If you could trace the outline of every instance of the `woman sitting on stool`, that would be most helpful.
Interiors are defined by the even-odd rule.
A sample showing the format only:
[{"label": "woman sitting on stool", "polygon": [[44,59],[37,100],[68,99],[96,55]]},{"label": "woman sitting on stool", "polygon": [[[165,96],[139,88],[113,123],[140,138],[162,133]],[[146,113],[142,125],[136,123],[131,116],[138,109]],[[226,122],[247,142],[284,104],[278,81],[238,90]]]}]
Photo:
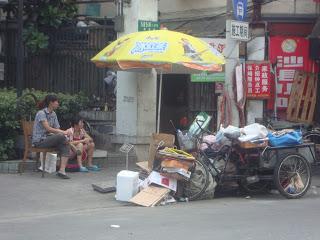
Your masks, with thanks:
[{"label": "woman sitting on stool", "polygon": [[[92,163],[93,159],[93,154],[95,145],[92,138],[87,134],[83,127],[83,120],[81,117],[77,116],[71,120],[71,126],[72,127],[67,130],[70,144],[73,154],[76,154],[77,160],[77,162],[79,166],[80,172],[88,172],[88,170],[94,171],[98,171],[101,169],[100,168]],[[87,160],[88,162],[88,166],[86,167],[83,166],[83,162]]]}]

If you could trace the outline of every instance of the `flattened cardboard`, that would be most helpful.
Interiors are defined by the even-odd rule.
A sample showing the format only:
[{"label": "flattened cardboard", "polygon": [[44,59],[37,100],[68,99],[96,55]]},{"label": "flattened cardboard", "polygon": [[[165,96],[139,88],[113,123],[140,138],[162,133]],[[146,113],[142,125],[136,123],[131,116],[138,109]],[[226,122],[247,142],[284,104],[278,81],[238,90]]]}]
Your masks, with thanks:
[{"label": "flattened cardboard", "polygon": [[175,192],[176,192],[177,188],[177,179],[176,179],[161,175],[159,172],[153,171],[151,173],[146,180],[148,185],[149,185],[152,183],[156,184],[169,189]]},{"label": "flattened cardboard", "polygon": [[160,134],[153,133],[151,139],[149,150],[148,166],[149,170],[153,168],[153,164],[157,150],[157,146],[162,140],[164,144],[161,146],[166,147],[173,147],[174,145],[175,140],[175,136],[171,134],[167,134],[159,133]]},{"label": "flattened cardboard", "polygon": [[166,188],[154,186],[150,186],[144,189],[132,198],[131,197],[130,202],[138,205],[147,207],[151,207],[156,205],[169,194],[170,190]]},{"label": "flattened cardboard", "polygon": [[141,161],[143,162],[138,162],[135,164],[143,170],[147,172],[148,173],[152,172],[151,171],[148,167],[148,161]]}]

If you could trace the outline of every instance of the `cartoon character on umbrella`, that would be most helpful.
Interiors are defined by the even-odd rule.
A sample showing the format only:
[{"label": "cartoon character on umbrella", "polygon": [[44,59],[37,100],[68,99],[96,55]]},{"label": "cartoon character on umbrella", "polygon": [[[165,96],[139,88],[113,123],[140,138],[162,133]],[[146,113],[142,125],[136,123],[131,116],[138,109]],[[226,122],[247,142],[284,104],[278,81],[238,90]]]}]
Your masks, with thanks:
[{"label": "cartoon character on umbrella", "polygon": [[104,55],[104,57],[109,57],[113,55],[116,51],[117,50],[126,42],[131,38],[125,38],[127,39],[119,40],[116,44],[111,50],[106,52]]},{"label": "cartoon character on umbrella", "polygon": [[185,38],[181,38],[182,43],[181,41],[180,43],[182,44],[184,51],[184,55],[192,59],[193,60],[198,61],[202,61],[202,58],[200,57],[205,50],[201,52],[197,52],[189,41],[189,40]]}]

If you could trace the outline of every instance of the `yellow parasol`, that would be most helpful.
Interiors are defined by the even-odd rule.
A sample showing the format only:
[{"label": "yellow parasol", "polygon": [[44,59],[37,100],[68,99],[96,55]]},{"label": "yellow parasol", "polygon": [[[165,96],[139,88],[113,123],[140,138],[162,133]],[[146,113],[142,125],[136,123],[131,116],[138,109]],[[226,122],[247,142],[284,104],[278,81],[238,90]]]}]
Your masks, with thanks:
[{"label": "yellow parasol", "polygon": [[184,73],[200,71],[217,72],[222,71],[222,66],[225,62],[224,57],[215,49],[205,42],[198,38],[181,33],[167,30],[155,30],[153,31],[136,32],[124,36],[113,42],[91,59],[98,67],[106,67],[118,70],[154,68],[162,70],[164,72]]},{"label": "yellow parasol", "polygon": [[222,71],[225,60],[223,55],[207,43],[198,38],[181,33],[167,30],[156,30],[152,31],[136,32],[121,37],[106,47],[90,60],[98,67],[111,68],[115,70],[142,70],[154,68],[160,72],[160,87],[158,113],[157,131],[159,130],[161,94],[162,82],[162,73],[194,73],[206,71],[209,72],[218,72]]}]

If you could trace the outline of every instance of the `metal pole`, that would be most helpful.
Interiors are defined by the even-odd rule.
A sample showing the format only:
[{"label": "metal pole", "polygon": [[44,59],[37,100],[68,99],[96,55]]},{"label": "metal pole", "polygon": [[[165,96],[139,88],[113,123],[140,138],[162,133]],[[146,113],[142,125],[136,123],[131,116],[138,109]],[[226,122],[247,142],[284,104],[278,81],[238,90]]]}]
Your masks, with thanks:
[{"label": "metal pole", "polygon": [[162,80],[163,76],[162,71],[161,69],[160,76],[159,91],[158,107],[157,122],[157,133],[159,133],[160,129],[160,115],[161,109],[162,93],[162,82],[163,78]]},{"label": "metal pole", "polygon": [[129,152],[127,152],[126,155],[126,170],[128,170],[128,160],[129,162],[128,156]]},{"label": "metal pole", "polygon": [[227,0],[226,7],[227,17],[228,19],[232,19],[232,13],[233,5],[232,7],[233,1],[231,0]]},{"label": "metal pole", "polygon": [[18,7],[18,13],[17,26],[18,24],[17,33],[17,52],[16,56],[17,70],[16,84],[17,90],[17,95],[19,98],[22,94],[23,82],[24,77],[23,70],[23,63],[24,59],[23,44],[22,34],[23,28],[23,0],[19,0]]},{"label": "metal pole", "polygon": [[234,71],[236,66],[239,62],[239,42],[231,38],[231,21],[233,18],[233,1],[231,0],[227,0],[226,5],[227,18],[226,21],[226,47],[225,51],[226,53],[225,76],[225,83],[224,88],[226,92],[227,92],[231,99],[231,110],[228,114],[232,117],[231,122],[231,124],[235,126],[239,126],[239,112],[235,103],[237,101],[234,97],[233,89],[233,85]]},{"label": "metal pole", "polygon": [[277,62],[274,66],[274,77],[275,85],[274,89],[275,93],[274,98],[274,119],[276,122],[278,118],[277,113],[277,86],[278,82],[277,69]]}]

